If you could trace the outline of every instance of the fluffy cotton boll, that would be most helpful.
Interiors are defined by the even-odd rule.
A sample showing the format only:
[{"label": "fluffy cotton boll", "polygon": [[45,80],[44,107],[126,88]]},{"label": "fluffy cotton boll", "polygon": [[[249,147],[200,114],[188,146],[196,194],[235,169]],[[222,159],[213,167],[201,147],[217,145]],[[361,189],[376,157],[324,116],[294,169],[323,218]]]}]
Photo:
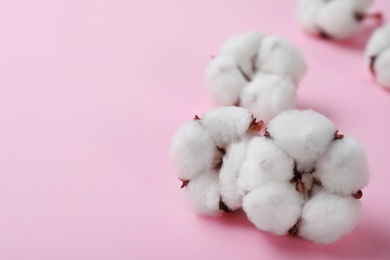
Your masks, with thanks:
[{"label": "fluffy cotton boll", "polygon": [[245,108],[252,112],[256,118],[260,118],[267,122],[282,111],[288,110],[294,108],[296,103],[296,89],[295,85],[288,76],[282,76],[275,74],[262,73],[256,75],[254,79],[243,88],[240,97],[240,106]]},{"label": "fluffy cotton boll", "polygon": [[253,120],[252,114],[247,110],[243,108],[239,107],[229,106],[231,107],[221,107],[215,108],[205,113],[202,117],[201,123],[207,130],[210,134],[214,141],[217,146],[221,148],[225,148],[231,143],[238,140],[246,135],[248,128]]},{"label": "fluffy cotton boll", "polygon": [[226,151],[226,154],[223,159],[223,164],[219,174],[219,179],[220,191],[222,200],[230,210],[235,210],[242,207],[242,195],[239,191],[237,184],[237,181],[240,173],[241,167],[246,156],[247,147],[250,140],[251,139],[247,138],[239,142],[235,142],[229,145]]},{"label": "fluffy cotton boll", "polygon": [[359,199],[357,200],[350,196],[345,197],[330,193],[322,190],[311,198],[305,205],[302,212],[302,217],[299,226],[298,235],[304,238],[317,243],[323,243],[325,244],[334,242],[352,230],[358,222],[361,208]]},{"label": "fluffy cotton boll", "polygon": [[331,192],[343,195],[350,195],[357,192],[368,184],[369,177],[368,164],[364,148],[360,142],[353,137],[349,136],[333,142],[323,156],[317,161],[316,168],[314,175],[322,184],[324,188]]},{"label": "fluffy cotton boll", "polygon": [[301,0],[298,5],[297,13],[297,17],[298,21],[304,30],[310,33],[317,33],[321,30],[320,29],[317,24],[316,20],[318,16],[325,4],[326,4],[327,0]]},{"label": "fluffy cotton boll", "polygon": [[270,232],[274,234],[281,235],[287,234],[290,228],[295,225],[301,215],[303,202],[302,198],[293,185],[286,183],[269,183],[258,188],[245,195],[243,202],[243,208],[246,213],[248,218],[255,226],[261,230]]},{"label": "fluffy cotton boll", "polygon": [[219,53],[221,55],[232,55],[235,59],[238,65],[246,75],[250,78],[252,78],[252,76],[255,72],[255,69],[253,65],[263,36],[261,33],[253,31],[254,32],[249,32],[234,36],[227,40],[222,46]]},{"label": "fluffy cotton boll", "polygon": [[289,110],[280,114],[270,121],[267,128],[268,133],[275,143],[290,155],[297,162],[298,171],[305,172],[310,172],[313,168],[315,162],[319,156],[323,154],[335,136],[336,129],[330,120],[321,114],[312,110]]},{"label": "fluffy cotton boll", "polygon": [[349,37],[353,35],[361,29],[361,22],[355,16],[356,9],[355,8],[355,4],[351,1],[329,1],[322,9],[317,18],[317,22],[322,31],[333,38],[340,39]]},{"label": "fluffy cotton boll", "polygon": [[257,66],[262,72],[266,72],[275,73],[283,76],[287,75],[291,77],[295,83],[298,83],[307,71],[307,65],[305,60],[301,52],[294,46],[284,39],[273,35],[269,35],[263,39],[259,50],[259,54],[257,62]]},{"label": "fluffy cotton boll", "polygon": [[293,176],[293,171],[294,163],[292,159],[271,140],[264,137],[253,137],[248,146],[246,157],[241,169],[241,172],[238,178],[238,184],[241,194],[244,194],[264,184],[272,182],[283,182],[288,183]]},{"label": "fluffy cotton boll", "polygon": [[351,36],[361,29],[362,20],[368,7],[372,4],[373,0],[339,0],[335,1],[321,0],[301,0],[298,5],[297,14],[298,21],[304,30],[310,33],[320,33],[328,36],[332,38],[336,38],[340,39],[349,37]]},{"label": "fluffy cotton boll", "polygon": [[217,216],[223,213],[219,208],[220,195],[219,191],[218,178],[218,172],[211,170],[211,171],[205,172],[201,174],[189,182],[185,189],[186,194],[191,202],[194,209],[196,213],[200,215]]},{"label": "fluffy cotton boll", "polygon": [[170,156],[176,168],[179,179],[184,180],[190,180],[200,173],[212,168],[216,151],[215,145],[211,137],[204,127],[201,124],[199,120],[194,120],[182,125],[171,140],[170,152]]},{"label": "fluffy cotton boll", "polygon": [[372,58],[377,57],[380,53],[389,48],[390,48],[390,23],[387,24],[377,29],[374,32],[370,38],[367,45],[366,49],[365,54],[367,65],[370,65],[370,62]]},{"label": "fluffy cotton boll", "polygon": [[374,66],[374,69],[376,73],[376,79],[382,86],[390,88],[390,48],[388,48],[376,58]]},{"label": "fluffy cotton boll", "polygon": [[240,71],[236,62],[233,56],[229,55],[219,55],[212,59],[209,63],[205,71],[205,83],[208,90],[213,99],[214,103],[218,105],[228,106],[237,104],[243,87],[247,84],[247,81],[243,75]]}]

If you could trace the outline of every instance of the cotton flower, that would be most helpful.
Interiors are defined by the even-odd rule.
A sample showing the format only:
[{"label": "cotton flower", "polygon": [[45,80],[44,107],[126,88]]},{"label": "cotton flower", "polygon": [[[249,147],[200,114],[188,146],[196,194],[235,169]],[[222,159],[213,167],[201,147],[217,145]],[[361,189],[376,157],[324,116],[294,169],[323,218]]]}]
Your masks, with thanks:
[{"label": "cotton flower", "polygon": [[362,22],[367,18],[374,18],[381,22],[382,18],[380,13],[371,14],[367,13],[367,10],[373,2],[372,0],[301,0],[298,5],[297,14],[298,21],[303,29],[308,32],[313,34],[317,34],[325,38],[330,38],[341,39],[350,37],[360,31],[362,27]]},{"label": "cotton flower", "polygon": [[390,87],[390,23],[389,23],[379,28],[374,32],[369,41],[366,50],[365,56],[366,62],[378,82],[385,87]]},{"label": "cotton flower", "polygon": [[295,107],[296,99],[296,90],[299,82],[303,77],[307,69],[307,64],[302,54],[298,49],[283,38],[273,35],[266,35],[256,32],[247,32],[233,37],[227,40],[221,47],[219,52],[210,62],[206,68],[205,73],[205,78],[206,86],[215,104],[219,106],[241,106],[247,109],[257,117],[262,119],[268,121],[277,114],[285,110],[290,109]]},{"label": "cotton flower", "polygon": [[263,137],[258,135],[264,122],[255,119],[247,109],[237,107],[222,107],[213,109],[183,125],[171,140],[171,155],[178,171],[178,176],[183,182],[182,186],[196,213],[202,215],[215,216],[242,208],[250,222],[260,230],[277,235],[293,234],[316,243],[333,243],[352,230],[360,218],[362,190],[368,184],[369,176],[368,164],[363,145],[354,137],[341,135],[331,121],[323,115],[312,110],[289,110],[278,115],[270,121]]}]

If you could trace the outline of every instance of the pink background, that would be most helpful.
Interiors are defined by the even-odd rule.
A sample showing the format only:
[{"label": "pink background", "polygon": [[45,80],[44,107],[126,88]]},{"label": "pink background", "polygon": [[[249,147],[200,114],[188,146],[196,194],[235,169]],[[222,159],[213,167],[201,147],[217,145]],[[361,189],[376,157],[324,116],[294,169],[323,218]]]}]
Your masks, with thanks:
[{"label": "pink background", "polygon": [[[365,67],[362,57],[365,42],[375,23],[368,22],[365,31],[353,39],[338,43],[326,42],[304,34],[293,19],[296,1],[272,0],[143,1],[109,0],[1,0],[0,8],[0,259],[245,259],[312,258],[390,259],[390,190],[389,129],[390,93],[376,84]],[[331,118],[342,133],[356,135],[366,146],[372,173],[371,184],[364,190],[362,219],[354,231],[332,245],[316,245],[298,238],[276,236],[259,231],[239,212],[218,218],[197,217],[185,197],[168,156],[169,139],[181,124],[212,107],[203,82],[204,67],[221,43],[229,36],[253,29],[282,35],[302,49],[310,68],[299,89],[299,107],[316,109]],[[372,10],[382,10],[390,20],[390,0],[377,0]]]}]

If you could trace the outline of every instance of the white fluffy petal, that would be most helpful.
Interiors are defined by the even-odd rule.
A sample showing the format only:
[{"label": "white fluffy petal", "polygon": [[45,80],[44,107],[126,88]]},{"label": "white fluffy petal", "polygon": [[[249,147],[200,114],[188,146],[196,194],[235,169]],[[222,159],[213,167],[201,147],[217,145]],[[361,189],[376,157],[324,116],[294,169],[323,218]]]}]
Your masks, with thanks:
[{"label": "white fluffy petal", "polygon": [[273,143],[273,141],[264,137],[253,137],[249,144],[245,161],[241,169],[241,172],[238,179],[238,185],[242,194],[250,191],[264,184],[272,182],[283,182],[288,183],[293,176],[294,161],[283,151],[279,147]]},{"label": "white fluffy petal", "polygon": [[367,45],[365,53],[366,59],[367,64],[369,65],[371,57],[375,57],[379,55],[380,53],[386,49],[390,48],[390,23],[387,23],[387,24],[375,30],[370,39]]},{"label": "white fluffy petal", "polygon": [[377,80],[382,86],[390,88],[390,48],[388,48],[383,52],[376,58],[374,66],[376,74],[376,78]]},{"label": "white fluffy petal", "polygon": [[176,168],[179,179],[184,180],[190,180],[204,171],[211,169],[213,164],[214,156],[216,152],[216,147],[211,137],[206,130],[200,123],[198,120],[193,120],[183,125],[176,133],[171,140],[170,152],[170,156]]},{"label": "white fluffy petal", "polygon": [[254,73],[253,63],[257,55],[260,43],[263,37],[261,33],[254,31],[248,32],[234,36],[227,40],[221,47],[219,54],[222,55],[232,55],[235,59],[238,65],[243,70],[245,74],[251,78]]},{"label": "white fluffy petal", "polygon": [[263,73],[257,75],[253,80],[245,86],[241,93],[240,105],[253,113],[255,117],[263,120],[267,122],[281,112],[295,107],[296,101],[296,87],[289,77],[273,74]]},{"label": "white fluffy petal", "polygon": [[247,110],[243,108],[239,107],[229,106],[231,107],[221,107],[215,108],[205,113],[202,117],[201,123],[205,127],[212,137],[216,145],[221,148],[225,148],[231,143],[238,140],[246,135],[249,126],[252,121],[252,114]]},{"label": "white fluffy petal", "polygon": [[307,68],[306,62],[301,52],[296,47],[291,44],[286,40],[280,37],[272,35],[269,35],[263,39],[260,47],[259,54],[257,62],[257,67],[263,72],[267,72],[274,73],[285,76],[285,75],[289,76],[297,83],[299,82],[306,72]]},{"label": "white fluffy petal", "polygon": [[201,174],[189,182],[189,184],[185,187],[185,191],[193,206],[197,214],[202,215],[216,216],[222,214],[222,212],[219,208],[219,204],[220,198],[218,180],[218,173],[215,171],[209,171]]},{"label": "white fluffy petal", "polygon": [[237,183],[241,168],[242,165],[246,156],[247,147],[250,140],[249,138],[245,138],[245,139],[239,142],[235,142],[228,146],[226,153],[223,159],[223,165],[220,171],[219,176],[220,191],[223,202],[227,205],[230,210],[235,210],[242,207],[242,195],[239,190]]},{"label": "white fluffy petal", "polygon": [[205,74],[205,78],[206,86],[216,105],[234,105],[238,103],[241,91],[243,87],[247,84],[247,80],[244,78],[243,74],[239,71],[238,66],[233,56],[229,55],[219,55],[210,61],[206,69]]},{"label": "white fluffy petal", "polygon": [[360,142],[353,137],[348,136],[342,139],[334,141],[323,156],[318,161],[316,165],[316,169],[314,176],[320,180],[325,189],[331,192],[343,195],[351,195],[364,187],[368,184],[369,178],[368,165],[366,156],[364,150],[364,148]]},{"label": "white fluffy petal", "polygon": [[281,235],[287,234],[290,228],[294,226],[301,215],[303,202],[302,198],[293,185],[284,183],[269,183],[258,188],[245,195],[243,202],[243,208],[251,222],[259,229],[270,232],[274,234]]},{"label": "white fluffy petal", "polygon": [[334,0],[330,1],[326,0],[300,0],[297,11],[298,21],[304,30],[311,33],[318,33],[322,32],[331,37],[340,39],[350,37],[361,29],[362,25],[362,21],[355,16],[358,14],[364,15],[368,7],[372,4],[373,0]]},{"label": "white fluffy petal", "polygon": [[298,21],[304,30],[311,33],[317,33],[321,30],[320,29],[317,24],[316,20],[321,10],[326,3],[326,0],[301,0],[298,5],[297,13],[297,17]]},{"label": "white fluffy petal", "polygon": [[302,237],[317,243],[325,243],[325,244],[334,242],[353,229],[359,220],[360,214],[360,202],[351,196],[344,197],[334,194],[322,190],[311,198],[305,205],[303,209],[302,216],[299,226],[299,230],[298,234]]},{"label": "white fluffy petal", "polygon": [[330,120],[321,114],[312,110],[289,110],[280,114],[270,121],[268,125],[267,130],[274,142],[285,151],[297,162],[298,170],[305,172],[311,171],[318,157],[323,154],[333,139],[336,129]]},{"label": "white fluffy petal", "polygon": [[340,39],[349,37],[353,35],[361,29],[361,22],[356,19],[354,15],[355,14],[355,10],[354,4],[349,1],[329,1],[322,9],[318,17],[317,22],[321,29],[326,33],[334,38]]}]

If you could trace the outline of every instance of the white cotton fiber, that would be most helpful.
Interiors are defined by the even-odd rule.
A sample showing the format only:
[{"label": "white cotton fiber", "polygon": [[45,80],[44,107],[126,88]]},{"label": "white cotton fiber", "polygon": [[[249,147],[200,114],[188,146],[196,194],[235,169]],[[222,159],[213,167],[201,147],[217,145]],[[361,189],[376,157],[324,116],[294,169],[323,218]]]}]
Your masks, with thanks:
[{"label": "white cotton fiber", "polygon": [[375,30],[368,42],[365,53],[366,61],[368,65],[370,64],[370,60],[372,57],[376,57],[381,54],[381,52],[385,51],[385,50],[390,48],[390,23],[387,24]]},{"label": "white cotton fiber", "polygon": [[349,37],[359,31],[361,27],[361,22],[356,19],[354,15],[354,9],[353,4],[349,1],[341,1],[329,1],[324,7],[321,11],[318,17],[317,22],[321,29],[326,33],[334,38],[340,39]]},{"label": "white cotton fiber", "polygon": [[246,156],[247,147],[250,140],[249,138],[246,138],[241,141],[230,144],[226,150],[226,154],[223,159],[223,165],[220,171],[219,175],[219,179],[220,191],[222,200],[230,210],[234,211],[242,206],[242,196],[237,185],[237,181],[241,170],[241,167]]},{"label": "white cotton fiber", "polygon": [[390,88],[390,48],[388,48],[376,58],[374,66],[376,74],[376,79],[382,86]]},{"label": "white cotton fiber", "polygon": [[347,136],[342,139],[336,140],[332,143],[324,155],[320,157],[316,165],[316,170],[314,174],[314,177],[320,180],[324,188],[331,192],[343,195],[350,195],[355,193],[367,185],[369,180],[369,175],[367,159],[364,150],[364,148],[360,142],[353,137]]},{"label": "white cotton fiber", "polygon": [[170,152],[170,156],[176,168],[179,179],[184,180],[190,180],[200,173],[212,168],[215,152],[216,154],[216,147],[211,137],[206,130],[201,124],[199,120],[194,120],[182,125],[171,140]]},{"label": "white cotton fiber", "polygon": [[252,115],[249,111],[243,108],[239,107],[229,106],[231,107],[221,107],[215,108],[205,113],[202,117],[201,123],[207,130],[210,134],[216,145],[221,148],[225,148],[231,143],[238,140],[246,135],[248,128],[253,120]]},{"label": "white cotton fiber", "polygon": [[270,121],[268,125],[267,130],[274,142],[291,156],[297,162],[298,171],[305,172],[309,172],[313,169],[315,162],[319,156],[323,154],[333,139],[336,129],[330,120],[321,114],[312,110],[289,110],[280,114]]},{"label": "white cotton fiber", "polygon": [[195,178],[190,181],[184,190],[192,204],[196,213],[200,215],[216,216],[222,214],[222,212],[219,208],[219,204],[220,198],[218,181],[218,172],[213,170],[204,172]]},{"label": "white cotton fiber", "polygon": [[294,162],[286,153],[273,143],[273,141],[264,137],[253,137],[248,146],[246,158],[242,166],[238,180],[238,184],[241,194],[248,192],[264,184],[272,182],[283,182],[288,183],[293,176],[293,172]]},{"label": "white cotton fiber", "polygon": [[306,62],[302,54],[296,47],[291,44],[286,40],[280,37],[272,35],[268,35],[262,41],[257,62],[257,66],[261,72],[266,72],[278,74],[284,76],[290,76],[296,84],[299,82],[306,72],[307,68]]},{"label": "white cotton fiber", "polygon": [[[353,35],[362,28],[362,21],[368,7],[372,4],[372,0],[334,0],[330,1],[326,0],[301,0],[298,6],[297,14],[299,23],[305,31],[312,33],[327,35],[329,37],[338,39],[347,38]],[[359,14],[362,18],[358,18]]]},{"label": "white cotton fiber", "polygon": [[253,113],[255,117],[263,120],[267,122],[281,112],[295,107],[296,101],[296,87],[295,85],[288,76],[281,76],[276,74],[262,73],[256,75],[254,79],[243,88],[240,97],[240,105]]},{"label": "white cotton fiber", "polygon": [[261,41],[263,37],[261,33],[254,31],[248,32],[234,36],[229,39],[221,46],[220,50],[219,55],[223,56],[224,55],[229,55],[233,56],[238,65],[246,75],[251,79],[254,73],[255,73],[254,64]]},{"label": "white cotton fiber", "polygon": [[242,89],[247,83],[247,81],[239,70],[238,65],[235,60],[233,56],[229,55],[219,55],[210,61],[206,69],[205,74],[205,78],[206,86],[216,105],[222,105],[226,106],[238,104]]},{"label": "white cotton fiber", "polygon": [[303,202],[303,199],[292,184],[284,183],[270,183],[263,185],[244,196],[243,204],[243,208],[246,213],[248,218],[255,226],[261,230],[270,232],[274,234],[281,235],[287,234],[289,229],[295,225],[301,215]]},{"label": "white cotton fiber", "polygon": [[298,235],[304,238],[317,243],[323,243],[325,244],[334,242],[352,230],[358,222],[360,215],[360,201],[355,199],[351,196],[347,196],[345,197],[330,193],[322,190],[311,198],[305,205],[303,209],[301,221],[300,220]]},{"label": "white cotton fiber", "polygon": [[305,31],[312,33],[317,33],[321,30],[320,29],[317,24],[316,20],[323,7],[326,3],[326,0],[301,0],[298,5],[297,13],[297,17],[298,21]]}]

